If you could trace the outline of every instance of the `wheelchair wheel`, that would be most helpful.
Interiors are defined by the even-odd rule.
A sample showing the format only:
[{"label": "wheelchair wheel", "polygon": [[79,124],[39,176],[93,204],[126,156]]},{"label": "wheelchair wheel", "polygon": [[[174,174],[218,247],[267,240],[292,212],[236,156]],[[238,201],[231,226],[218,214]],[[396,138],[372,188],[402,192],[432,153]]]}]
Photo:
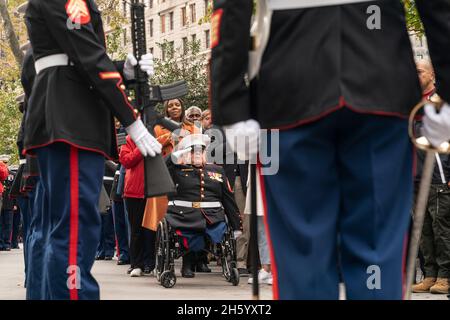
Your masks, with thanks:
[{"label": "wheelchair wheel", "polygon": [[170,271],[166,271],[162,273],[160,279],[161,285],[166,288],[171,288],[175,286],[176,282],[176,276],[174,272]]},{"label": "wheelchair wheel", "polygon": [[230,282],[231,282],[233,286],[237,286],[239,284],[240,278],[239,272],[237,268],[233,268],[231,269]]},{"label": "wheelchair wheel", "polygon": [[170,256],[169,237],[167,223],[164,218],[164,220],[160,222],[158,227],[156,239],[156,276],[157,280],[162,284],[161,277],[163,273],[169,269],[170,261]]},{"label": "wheelchair wheel", "polygon": [[231,270],[232,269],[230,264],[229,255],[227,247],[226,242],[219,244],[220,248],[220,258],[222,269],[222,273],[225,278],[227,282],[231,282],[232,277]]}]

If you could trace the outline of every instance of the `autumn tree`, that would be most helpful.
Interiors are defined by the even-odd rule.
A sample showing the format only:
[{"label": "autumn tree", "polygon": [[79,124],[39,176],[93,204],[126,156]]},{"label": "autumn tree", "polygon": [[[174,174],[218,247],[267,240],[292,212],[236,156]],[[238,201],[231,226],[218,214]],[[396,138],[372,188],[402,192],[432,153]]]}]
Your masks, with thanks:
[{"label": "autumn tree", "polygon": [[[23,92],[20,82],[20,69],[23,58],[23,53],[20,49],[20,45],[28,41],[26,27],[24,23],[23,16],[17,13],[16,8],[26,0],[0,0],[0,21],[1,25],[0,34],[0,154],[10,154],[13,162],[18,162],[18,157],[16,143],[15,143],[22,116],[17,106],[16,97]],[[119,11],[121,0],[97,0],[96,2],[102,12],[107,32],[107,42],[108,52],[114,59],[120,59],[124,57],[125,51],[121,44],[120,40],[123,32],[123,27],[126,23],[126,19]]]},{"label": "autumn tree", "polygon": [[208,53],[200,54],[200,40],[187,42],[185,48],[174,48],[170,42],[165,41],[158,44],[164,54],[164,59],[155,59],[155,74],[151,81],[152,83],[161,84],[167,84],[179,80],[185,80],[188,86],[189,92],[184,98],[185,103],[187,107],[195,105],[205,110],[208,106],[208,84],[207,65]]}]

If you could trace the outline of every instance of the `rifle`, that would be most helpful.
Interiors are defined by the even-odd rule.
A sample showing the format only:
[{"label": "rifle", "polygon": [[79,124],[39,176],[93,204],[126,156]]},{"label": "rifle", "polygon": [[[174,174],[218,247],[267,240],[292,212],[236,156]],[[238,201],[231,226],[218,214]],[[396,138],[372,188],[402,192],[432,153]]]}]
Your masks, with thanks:
[{"label": "rifle", "polygon": [[[175,122],[168,119],[156,112],[155,108],[158,103],[168,100],[181,97],[187,93],[187,86],[185,81],[178,81],[168,85],[163,86],[149,85],[148,79],[148,75],[140,69],[138,64],[135,69],[136,81],[134,86],[135,96],[135,106],[141,113],[143,122],[151,134],[154,134],[154,129],[155,125],[159,124],[171,131],[177,130],[181,126]],[[175,192],[176,190],[166,165],[161,155],[157,155],[156,157],[144,157],[144,178],[145,176],[144,193],[147,198],[170,194]],[[138,0],[131,0],[131,30],[132,34],[133,54],[139,62],[142,56],[147,53],[146,44],[145,11],[145,5]]]}]

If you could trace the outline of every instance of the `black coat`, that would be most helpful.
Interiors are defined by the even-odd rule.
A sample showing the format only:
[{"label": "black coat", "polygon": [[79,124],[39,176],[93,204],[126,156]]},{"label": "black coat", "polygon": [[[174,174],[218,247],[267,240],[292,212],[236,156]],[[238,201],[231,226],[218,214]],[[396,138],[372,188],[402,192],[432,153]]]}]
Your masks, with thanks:
[{"label": "black coat", "polygon": [[215,165],[208,164],[201,168],[196,168],[190,165],[177,165],[173,164],[169,157],[167,162],[170,174],[176,186],[177,194],[169,196],[169,200],[180,200],[194,202],[213,202],[218,201],[222,203],[223,208],[192,208],[177,206],[169,206],[167,212],[166,218],[170,225],[174,227],[178,227],[187,228],[191,230],[202,231],[209,225],[224,221],[226,213],[230,226],[235,230],[239,230],[241,225],[239,211],[235,201],[234,196],[222,167]]},{"label": "black coat", "polygon": [[107,194],[111,197],[114,182],[116,170],[117,170],[118,166],[115,162],[108,160],[106,161],[105,162],[105,168],[103,184],[106,190]]},{"label": "black coat", "polygon": [[6,180],[4,182],[4,190],[2,196],[3,200],[2,205],[2,210],[13,210],[13,209],[16,204],[14,197],[10,194],[16,172],[14,171],[10,171],[8,176]]},{"label": "black coat", "polygon": [[[288,128],[314,121],[332,111],[345,106],[360,112],[407,117],[413,107],[422,97],[409,36],[407,32],[402,2],[397,0],[382,0],[356,4],[278,11],[273,14],[270,38],[263,58],[258,80],[254,83],[256,94],[251,96],[246,75],[248,67],[248,51],[250,44],[249,30],[253,4],[253,0],[216,0],[214,4],[215,13],[221,22],[216,32],[213,23],[211,76],[212,80],[212,108],[214,123],[225,125],[253,118],[259,121],[263,128]],[[417,0],[416,3],[425,27],[431,57],[433,61],[439,86],[438,94],[446,101],[450,101],[450,0]],[[378,5],[381,13],[381,29],[369,30],[367,23],[369,16],[366,12],[369,5]]]},{"label": "black coat", "polygon": [[25,121],[27,114],[28,104],[29,98],[31,95],[34,82],[36,76],[36,72],[34,64],[33,51],[31,47],[30,47],[25,54],[21,70],[21,83],[24,90],[25,97],[24,98],[22,122],[21,123],[17,139],[17,144],[20,160],[26,159],[26,164],[21,164],[18,170],[13,183],[10,194],[12,197],[16,197],[20,195],[24,195],[26,191],[32,190],[35,186],[36,178],[39,174],[38,162],[35,156],[25,155],[22,152],[24,147],[25,125]]},{"label": "black coat", "polygon": [[[67,54],[74,66],[60,66],[48,68],[37,75],[30,99],[25,129],[24,147],[27,151],[58,141],[66,142],[83,149],[101,153],[110,158],[118,158],[118,152],[115,140],[114,115],[124,126],[128,126],[135,121],[135,115],[124,91],[123,78],[119,71],[123,70],[123,62],[114,64],[106,54],[105,43],[105,35],[99,10],[93,0],[31,0],[26,11],[25,20],[35,60],[54,54]],[[77,17],[81,23],[68,28],[70,20],[77,21]]]}]

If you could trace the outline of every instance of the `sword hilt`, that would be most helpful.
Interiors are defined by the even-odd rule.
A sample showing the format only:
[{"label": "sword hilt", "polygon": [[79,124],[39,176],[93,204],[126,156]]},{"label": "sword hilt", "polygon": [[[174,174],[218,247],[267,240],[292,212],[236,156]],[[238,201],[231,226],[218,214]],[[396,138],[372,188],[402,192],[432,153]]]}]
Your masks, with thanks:
[{"label": "sword hilt", "polygon": [[425,136],[416,137],[414,130],[414,123],[416,119],[417,114],[423,109],[426,104],[432,104],[438,111],[443,107],[444,102],[441,98],[437,97],[431,101],[424,100],[417,104],[413,109],[410,114],[409,119],[409,123],[408,132],[411,140],[415,147],[421,150],[426,151],[433,151],[442,154],[450,154],[450,142],[444,142],[438,147],[433,146]]}]

